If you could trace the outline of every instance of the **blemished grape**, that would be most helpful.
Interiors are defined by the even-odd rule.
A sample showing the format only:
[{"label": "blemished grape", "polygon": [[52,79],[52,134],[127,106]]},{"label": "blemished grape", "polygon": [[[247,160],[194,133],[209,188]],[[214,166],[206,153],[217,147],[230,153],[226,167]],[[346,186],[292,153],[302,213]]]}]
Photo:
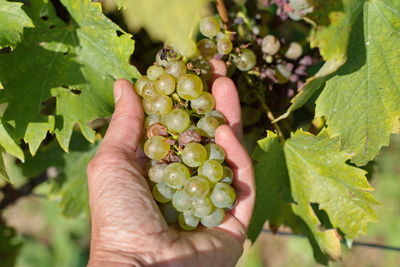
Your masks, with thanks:
[{"label": "blemished grape", "polygon": [[223,178],[219,181],[227,184],[232,184],[233,180],[233,172],[229,167],[225,166],[223,166],[224,171],[223,176]]},{"label": "blemished grape", "polygon": [[302,54],[303,53],[303,49],[301,45],[300,44],[296,42],[291,42],[293,43],[290,43],[289,47],[285,54],[285,57],[290,59],[295,60],[299,58]]},{"label": "blemished grape", "polygon": [[184,189],[188,196],[193,200],[199,200],[204,198],[209,194],[211,186],[210,187],[210,182],[206,177],[200,176],[194,176],[189,179],[186,184]]},{"label": "blemished grape", "polygon": [[144,143],[144,152],[148,158],[155,160],[160,160],[166,156],[169,152],[170,148],[170,144],[166,143],[166,138],[161,136],[154,136],[150,138]]},{"label": "blemished grape", "polygon": [[155,88],[155,83],[152,81],[148,81],[143,87],[141,92],[141,96],[144,97],[151,97],[157,94],[157,92]]},{"label": "blemished grape", "polygon": [[147,128],[152,125],[156,123],[160,123],[161,121],[161,117],[160,115],[156,115],[152,114],[154,115],[148,115],[145,120],[144,124],[145,128]]},{"label": "blemished grape", "polygon": [[149,79],[154,81],[155,80],[164,73],[164,68],[160,66],[154,65],[152,66],[150,66],[147,70],[147,76]]},{"label": "blemished grape", "polygon": [[190,176],[190,172],[189,170],[184,164],[180,163],[170,163],[165,169],[163,174],[164,180],[165,183],[170,187],[174,189],[179,189],[183,187]]},{"label": "blemished grape", "polygon": [[139,78],[135,83],[135,90],[138,95],[142,96],[143,87],[149,82],[150,82],[150,80],[147,76],[143,76]]},{"label": "blemished grape", "polygon": [[256,56],[252,50],[248,49],[243,49],[239,55],[240,56],[236,57],[234,61],[237,68],[242,71],[248,71],[252,69],[255,66],[256,62]]},{"label": "blemished grape", "polygon": [[186,73],[187,69],[185,63],[184,63],[181,61],[173,61],[168,63],[165,69],[165,72],[171,75],[176,79],[179,79],[182,75]]},{"label": "blemished grape", "polygon": [[191,108],[198,114],[204,114],[209,112],[212,111],[215,105],[215,100],[213,96],[210,93],[206,92],[203,91],[199,97],[191,101]]},{"label": "blemished grape", "polygon": [[208,197],[204,198],[199,200],[193,201],[191,205],[191,209],[194,215],[197,217],[201,218],[209,215],[215,208],[212,203]]},{"label": "blemished grape", "polygon": [[207,18],[203,18],[200,22],[199,29],[201,34],[207,37],[211,38],[217,35],[220,30],[220,26],[218,20],[214,17],[205,17]]},{"label": "blemished grape", "polygon": [[209,39],[201,39],[197,44],[199,50],[203,57],[208,60],[209,59],[213,58],[217,52],[217,47],[214,41]]},{"label": "blemished grape", "polygon": [[206,148],[202,145],[198,143],[190,143],[186,145],[181,154],[182,161],[188,166],[191,167],[197,167],[201,165],[207,158],[207,153]]},{"label": "blemished grape", "polygon": [[216,183],[222,179],[224,170],[222,166],[218,161],[214,160],[206,160],[198,169],[198,174],[207,178],[211,181],[215,183]]},{"label": "blemished grape", "polygon": [[216,144],[212,143],[208,144],[205,147],[207,151],[207,159],[211,160],[209,159],[215,160],[220,163],[222,164],[224,161],[225,157],[225,153],[224,149],[220,146]]},{"label": "blemished grape", "polygon": [[217,49],[218,53],[226,55],[230,53],[232,51],[233,47],[232,42],[227,38],[222,38],[217,41]]},{"label": "blemished grape", "polygon": [[155,84],[155,89],[161,94],[168,95],[172,94],[175,90],[175,85],[176,85],[174,77],[172,75],[165,73],[158,78]]},{"label": "blemished grape", "polygon": [[148,171],[148,175],[149,179],[155,183],[157,183],[162,182],[164,177],[163,178],[164,171],[167,166],[167,164],[155,164],[150,167]]},{"label": "blemished grape", "polygon": [[192,214],[191,210],[188,210],[183,212],[179,215],[178,220],[179,224],[182,229],[190,231],[194,229],[198,226],[199,222],[199,218],[198,218]]},{"label": "blemished grape", "polygon": [[205,226],[210,228],[213,227],[220,225],[224,219],[225,215],[225,211],[223,209],[219,208],[218,208],[209,215],[201,218],[201,224]]},{"label": "blemished grape", "polygon": [[226,208],[230,206],[234,203],[236,196],[234,189],[229,185],[225,183],[216,183],[210,197],[211,200],[214,205],[219,208]]},{"label": "blemished grape", "polygon": [[180,97],[186,100],[193,100],[197,98],[201,95],[203,88],[203,84],[201,80],[197,75],[193,74],[183,74],[179,79],[177,85],[177,92]]},{"label": "blemished grape", "polygon": [[177,191],[176,191],[172,198],[172,204],[175,209],[180,212],[183,212],[191,208],[192,202],[192,201],[189,196],[188,196],[184,190],[179,190]]},{"label": "blemished grape", "polygon": [[167,185],[163,182],[158,182],[160,183],[155,184],[152,191],[153,196],[158,202],[163,203],[169,202],[172,198],[174,194],[174,190]]},{"label": "blemished grape", "polygon": [[151,97],[144,97],[143,102],[143,108],[145,112],[149,115],[162,115],[166,114],[171,111],[173,103],[170,97],[163,95],[157,94]]},{"label": "blemished grape", "polygon": [[180,133],[184,131],[189,127],[190,123],[190,118],[188,112],[182,109],[173,109],[173,110],[166,114],[161,117],[161,123],[170,131],[176,133]]},{"label": "blemished grape", "polygon": [[199,120],[197,124],[197,127],[204,132],[204,134],[208,137],[214,137],[216,129],[221,125],[220,121],[215,117],[211,116],[207,117],[204,117]]},{"label": "blemished grape", "polygon": [[161,56],[164,52],[165,53],[163,49],[162,49],[156,54],[155,61],[156,59],[156,64],[159,66],[166,67],[168,64],[168,60],[166,58],[162,59],[161,60]]},{"label": "blemished grape", "polygon": [[167,223],[168,224],[172,224],[178,221],[179,212],[176,210],[170,202],[166,203],[161,203],[159,204],[159,208],[163,216]]},{"label": "blemished grape", "polygon": [[267,54],[272,55],[274,55],[279,51],[280,47],[280,43],[278,39],[274,36],[272,35],[268,35],[264,37],[262,41],[262,51]]}]

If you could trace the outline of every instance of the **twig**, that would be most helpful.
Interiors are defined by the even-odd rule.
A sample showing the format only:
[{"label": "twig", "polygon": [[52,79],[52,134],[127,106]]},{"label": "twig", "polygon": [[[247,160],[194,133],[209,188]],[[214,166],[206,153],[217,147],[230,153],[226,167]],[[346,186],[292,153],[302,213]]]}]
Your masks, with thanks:
[{"label": "twig", "polygon": [[257,95],[262,106],[268,118],[271,122],[273,126],[274,126],[276,130],[280,140],[282,144],[285,142],[285,139],[282,131],[278,123],[277,122],[273,122],[275,121],[275,117],[266,103],[265,99],[263,97],[260,93],[257,93]]},{"label": "twig", "polygon": [[218,13],[220,16],[223,22],[226,24],[229,22],[229,18],[227,10],[225,4],[223,0],[217,0],[217,9]]}]

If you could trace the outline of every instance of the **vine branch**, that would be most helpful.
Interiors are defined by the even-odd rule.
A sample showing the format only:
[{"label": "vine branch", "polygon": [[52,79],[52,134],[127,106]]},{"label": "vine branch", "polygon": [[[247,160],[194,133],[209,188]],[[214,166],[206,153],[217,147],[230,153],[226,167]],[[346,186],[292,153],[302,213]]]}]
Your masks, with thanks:
[{"label": "vine branch", "polygon": [[219,15],[224,23],[227,24],[229,20],[228,12],[225,5],[224,0],[216,0],[217,2],[217,3],[216,7]]},{"label": "vine branch", "polygon": [[268,118],[269,119],[276,130],[279,138],[282,144],[285,142],[284,134],[283,133],[278,123],[277,122],[273,122],[275,121],[275,117],[270,109],[266,103],[265,99],[258,93],[257,95],[260,102]]}]

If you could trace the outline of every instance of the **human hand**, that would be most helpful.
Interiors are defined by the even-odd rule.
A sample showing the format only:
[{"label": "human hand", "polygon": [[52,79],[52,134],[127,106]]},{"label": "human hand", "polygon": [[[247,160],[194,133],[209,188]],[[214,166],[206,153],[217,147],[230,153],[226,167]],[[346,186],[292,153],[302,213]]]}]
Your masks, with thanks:
[{"label": "human hand", "polygon": [[180,230],[173,226],[168,226],[160,212],[144,177],[144,170],[140,163],[139,143],[143,132],[143,113],[140,97],[136,95],[131,84],[125,80],[118,80],[114,85],[115,109],[110,125],[97,153],[88,166],[88,180],[92,227],[91,251],[88,266],[234,266],[241,256],[248,226],[253,209],[255,194],[253,169],[251,159],[239,141],[242,134],[238,94],[232,81],[224,77],[227,69],[221,61],[211,61],[214,71],[212,92],[216,101],[216,109],[223,113],[227,120],[227,125],[220,126],[216,132],[215,142],[225,149],[227,162],[234,172],[234,185],[237,199],[234,209],[228,212],[222,224],[213,228],[199,227],[191,232]]}]

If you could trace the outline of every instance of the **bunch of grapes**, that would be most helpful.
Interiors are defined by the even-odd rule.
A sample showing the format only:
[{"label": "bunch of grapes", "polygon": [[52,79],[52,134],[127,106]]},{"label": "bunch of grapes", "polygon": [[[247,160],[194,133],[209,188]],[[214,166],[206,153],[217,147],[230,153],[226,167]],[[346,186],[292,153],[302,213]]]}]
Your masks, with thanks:
[{"label": "bunch of grapes", "polygon": [[[215,143],[215,131],[221,125],[226,123],[223,114],[214,109],[215,101],[212,94],[208,92],[207,81],[210,77],[210,67],[208,63],[210,46],[201,41],[194,47],[190,45],[172,48],[167,45],[156,55],[156,63],[147,69],[147,75],[138,79],[135,85],[135,89],[142,98],[143,109],[147,115],[145,120],[146,138],[144,145],[144,153],[152,160],[148,170],[148,175],[154,199],[160,204],[160,208],[168,223],[173,223],[177,220],[181,228],[185,230],[194,230],[200,223],[207,227],[213,227],[218,225],[223,221],[226,210],[233,207],[236,196],[235,191],[231,184],[233,180],[233,171],[224,163],[225,157],[225,152],[223,148]],[[204,19],[199,30],[205,35],[216,35],[215,27],[220,24],[213,17]],[[219,43],[218,50],[222,49]]]}]

